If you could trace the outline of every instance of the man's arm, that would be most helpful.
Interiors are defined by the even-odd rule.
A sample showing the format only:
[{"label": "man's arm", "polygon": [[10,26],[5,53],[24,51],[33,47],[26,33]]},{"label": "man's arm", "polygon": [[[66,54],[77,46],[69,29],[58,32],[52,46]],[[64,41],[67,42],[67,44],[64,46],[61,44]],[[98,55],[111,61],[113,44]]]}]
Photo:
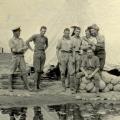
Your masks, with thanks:
[{"label": "man's arm", "polygon": [[83,67],[81,67],[81,71],[84,73],[86,78],[88,77],[88,74]]},{"label": "man's arm", "polygon": [[16,46],[15,45],[13,41],[11,40],[9,40],[9,46],[11,50],[11,52],[17,52]]},{"label": "man's arm", "polygon": [[28,50],[28,46],[26,44],[23,40],[24,39],[21,39],[22,43],[22,48],[17,51],[19,52],[23,52],[24,53]]},{"label": "man's arm", "polygon": [[96,68],[93,73],[88,77],[92,78],[99,70],[100,68],[100,64],[99,59],[97,56],[95,63]]},{"label": "man's arm", "polygon": [[91,73],[90,78],[94,76],[99,70],[99,68],[96,68],[92,74]]},{"label": "man's arm", "polygon": [[45,45],[46,43],[45,47],[45,51],[48,47],[48,38],[46,38],[46,39]]},{"label": "man's arm", "polygon": [[32,51],[34,51],[30,44],[30,42],[34,41],[35,39],[35,35],[33,35],[33,36],[29,38],[26,42],[27,47]]},{"label": "man's arm", "polygon": [[81,68],[80,68],[83,73],[84,73],[86,78],[88,77],[88,74],[84,68],[86,65],[86,60],[85,57],[82,61],[81,66]]},{"label": "man's arm", "polygon": [[81,50],[85,50],[88,49],[88,42],[83,36],[81,39]]},{"label": "man's arm", "polygon": [[60,64],[60,54],[61,44],[61,40],[59,40],[56,48],[56,52],[58,61]]},{"label": "man's arm", "polygon": [[[96,45],[98,47],[105,47],[105,37],[104,36],[100,36],[100,38],[97,39],[100,39],[100,43],[99,40]],[[99,37],[99,36],[98,36],[98,37]]]}]

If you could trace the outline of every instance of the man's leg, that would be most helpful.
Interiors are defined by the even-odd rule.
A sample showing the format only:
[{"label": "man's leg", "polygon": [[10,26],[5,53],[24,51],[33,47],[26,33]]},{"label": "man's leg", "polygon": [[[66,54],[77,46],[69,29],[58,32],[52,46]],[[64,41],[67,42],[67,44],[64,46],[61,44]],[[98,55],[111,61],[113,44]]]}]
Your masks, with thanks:
[{"label": "man's leg", "polygon": [[40,55],[39,55],[36,53],[34,53],[33,60],[33,65],[35,70],[34,79],[34,89],[35,91],[38,90],[38,83],[40,71]]},{"label": "man's leg", "polygon": [[74,59],[70,54],[69,58],[68,67],[68,72],[70,76],[70,89],[74,94],[75,92],[75,63]]},{"label": "man's leg", "polygon": [[67,56],[68,53],[61,53],[61,57],[60,60],[61,58],[60,62],[61,60],[60,65],[61,78],[62,86],[64,90],[65,91],[66,91],[65,78],[65,73],[67,68],[67,64],[68,56],[67,58],[68,54]]},{"label": "man's leg", "polygon": [[100,80],[100,76],[99,73],[96,73],[94,77],[94,82],[96,89],[96,93],[99,93],[99,88],[100,88],[99,84]]},{"label": "man's leg", "polygon": [[28,80],[27,79],[26,68],[26,64],[24,58],[25,57],[21,57],[19,58],[20,60],[20,65],[19,65],[21,72],[21,77],[24,82],[25,86],[28,90],[32,90],[31,89],[29,86]]},{"label": "man's leg", "polygon": [[82,78],[84,75],[84,73],[82,72],[80,72],[76,74],[75,89],[77,94],[78,91],[79,93],[80,82]]},{"label": "man's leg", "polygon": [[17,68],[17,57],[13,56],[12,55],[12,60],[11,65],[9,79],[9,91],[12,92],[13,92],[13,75]]},{"label": "man's leg", "polygon": [[41,77],[44,67],[46,58],[45,52],[41,52],[40,61],[39,60],[40,64],[40,72],[38,74],[37,87],[39,89],[40,89]]}]

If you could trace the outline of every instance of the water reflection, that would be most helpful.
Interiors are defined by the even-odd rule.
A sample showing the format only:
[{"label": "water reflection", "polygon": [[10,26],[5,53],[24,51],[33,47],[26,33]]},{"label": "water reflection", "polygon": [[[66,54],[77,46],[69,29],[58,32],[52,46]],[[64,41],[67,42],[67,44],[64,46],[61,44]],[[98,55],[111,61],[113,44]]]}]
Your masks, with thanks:
[{"label": "water reflection", "polygon": [[36,106],[32,107],[19,107],[5,108],[0,108],[0,120],[116,120],[120,119],[120,104],[116,103],[117,104],[111,103],[92,103],[89,102],[85,103],[78,104],[70,103],[67,104],[51,105]]}]

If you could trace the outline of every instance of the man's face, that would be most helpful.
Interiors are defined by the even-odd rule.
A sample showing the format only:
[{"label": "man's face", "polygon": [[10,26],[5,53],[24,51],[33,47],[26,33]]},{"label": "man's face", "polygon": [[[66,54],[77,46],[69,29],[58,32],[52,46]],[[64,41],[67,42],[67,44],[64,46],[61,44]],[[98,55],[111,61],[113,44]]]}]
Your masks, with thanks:
[{"label": "man's face", "polygon": [[89,58],[90,56],[90,59],[93,55],[93,51],[91,50],[87,50],[87,54]]},{"label": "man's face", "polygon": [[80,30],[78,29],[75,30],[75,35],[78,36],[80,35]]},{"label": "man's face", "polygon": [[95,29],[90,29],[90,33],[92,36],[96,36],[98,33],[99,32]]},{"label": "man's face", "polygon": [[67,30],[65,31],[64,32],[64,37],[67,37],[65,38],[69,37],[70,33],[71,32]]},{"label": "man's face", "polygon": [[40,32],[40,34],[44,36],[47,30],[45,29],[41,29]]},{"label": "man's face", "polygon": [[21,31],[19,30],[17,31],[15,31],[14,34],[15,37],[19,38],[20,36]]},{"label": "man's face", "polygon": [[86,30],[85,33],[87,37],[90,37],[90,31],[88,30]]}]

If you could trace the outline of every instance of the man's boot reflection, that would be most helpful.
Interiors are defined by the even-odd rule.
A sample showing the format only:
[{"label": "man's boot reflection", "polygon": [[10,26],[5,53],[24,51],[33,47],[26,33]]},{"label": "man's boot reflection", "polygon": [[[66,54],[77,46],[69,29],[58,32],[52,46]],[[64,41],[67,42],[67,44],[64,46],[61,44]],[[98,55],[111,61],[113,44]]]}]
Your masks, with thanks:
[{"label": "man's boot reflection", "polygon": [[14,115],[15,115],[13,110],[11,109],[9,113],[10,119],[11,120],[16,120]]},{"label": "man's boot reflection", "polygon": [[37,106],[35,107],[34,108],[34,115],[33,120],[43,120],[43,115],[41,111],[41,107]]},{"label": "man's boot reflection", "polygon": [[27,110],[27,108],[23,108],[25,107],[21,108],[20,119],[18,120],[26,120],[27,114],[26,116]]}]

